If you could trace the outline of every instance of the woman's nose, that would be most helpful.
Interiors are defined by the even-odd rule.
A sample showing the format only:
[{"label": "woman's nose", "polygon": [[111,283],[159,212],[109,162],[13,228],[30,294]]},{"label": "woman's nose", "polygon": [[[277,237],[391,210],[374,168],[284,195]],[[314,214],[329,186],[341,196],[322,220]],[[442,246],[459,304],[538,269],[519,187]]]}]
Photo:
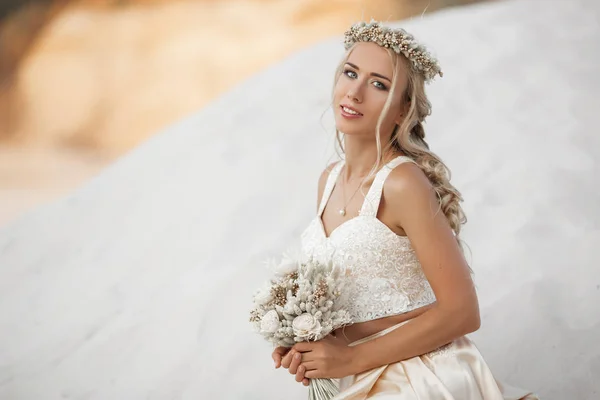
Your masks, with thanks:
[{"label": "woman's nose", "polygon": [[362,101],[362,91],[360,87],[361,86],[357,84],[350,87],[347,93],[347,97],[352,101],[357,103],[361,103]]}]

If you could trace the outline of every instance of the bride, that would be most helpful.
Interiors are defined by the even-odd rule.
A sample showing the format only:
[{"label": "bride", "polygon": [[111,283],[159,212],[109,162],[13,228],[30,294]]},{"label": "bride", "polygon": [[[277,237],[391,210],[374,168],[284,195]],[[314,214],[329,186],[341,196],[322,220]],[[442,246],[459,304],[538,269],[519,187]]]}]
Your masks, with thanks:
[{"label": "bride", "polygon": [[387,28],[375,22],[352,25],[345,35],[346,54],[335,75],[333,102],[338,142],[344,153],[344,159],[327,167],[319,179],[317,215],[301,235],[304,253],[322,260],[331,257],[344,268],[347,301],[343,304],[351,313],[354,323],[317,342],[298,343],[292,349],[276,348],[273,352],[274,366],[287,368],[297,381],[307,385],[312,378],[338,378],[341,392],[335,400],[379,398],[410,399],[536,399],[536,395],[497,383],[476,347],[465,335],[476,331],[480,325],[479,305],[469,266],[464,258],[459,233],[466,219],[460,204],[462,196],[449,181],[449,171],[441,160],[428,148],[422,123],[432,110],[423,86],[442,72],[436,60],[404,30]]}]

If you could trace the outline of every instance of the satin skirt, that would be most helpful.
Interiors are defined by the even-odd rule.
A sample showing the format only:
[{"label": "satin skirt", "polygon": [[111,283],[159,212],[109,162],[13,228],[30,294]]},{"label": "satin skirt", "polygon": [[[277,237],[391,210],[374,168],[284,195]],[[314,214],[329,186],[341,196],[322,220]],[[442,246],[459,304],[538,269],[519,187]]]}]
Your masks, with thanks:
[{"label": "satin skirt", "polygon": [[[490,370],[475,345],[466,337],[461,337],[451,343],[429,353],[406,360],[383,366],[338,380],[340,392],[333,400],[361,400],[365,399],[392,400],[426,399],[431,400],[515,400],[519,399],[534,400],[539,399],[534,393],[504,385],[495,380]],[[367,337],[351,343],[349,346],[354,346],[385,335],[409,321],[405,321]]]}]

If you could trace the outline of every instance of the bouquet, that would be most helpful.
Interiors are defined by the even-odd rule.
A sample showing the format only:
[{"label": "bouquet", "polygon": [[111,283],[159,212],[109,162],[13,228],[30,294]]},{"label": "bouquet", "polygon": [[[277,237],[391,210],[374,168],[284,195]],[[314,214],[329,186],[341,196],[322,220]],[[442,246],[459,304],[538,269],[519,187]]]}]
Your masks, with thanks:
[{"label": "bouquet", "polygon": [[[291,347],[297,342],[323,339],[334,330],[351,323],[350,313],[339,307],[343,286],[339,270],[335,268],[332,262],[318,263],[312,259],[306,260],[290,257],[285,253],[282,262],[275,267],[275,274],[266,285],[255,293],[253,307],[250,313],[250,321],[256,330],[267,340],[278,346]],[[329,400],[338,393],[338,388],[331,379],[311,379],[309,385],[309,400]]]}]

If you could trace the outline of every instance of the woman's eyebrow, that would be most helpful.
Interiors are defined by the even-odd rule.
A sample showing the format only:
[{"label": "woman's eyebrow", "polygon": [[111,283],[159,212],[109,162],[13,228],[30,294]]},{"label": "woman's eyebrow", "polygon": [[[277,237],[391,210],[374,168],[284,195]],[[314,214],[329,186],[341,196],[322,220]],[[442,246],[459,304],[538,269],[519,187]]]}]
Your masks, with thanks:
[{"label": "woman's eyebrow", "polygon": [[[373,71],[370,75],[384,79],[390,82],[391,84],[391,80],[385,76],[374,72]],[[351,62],[346,62],[346,64],[352,67],[357,70],[360,70],[360,68],[354,64],[350,63]]]}]

